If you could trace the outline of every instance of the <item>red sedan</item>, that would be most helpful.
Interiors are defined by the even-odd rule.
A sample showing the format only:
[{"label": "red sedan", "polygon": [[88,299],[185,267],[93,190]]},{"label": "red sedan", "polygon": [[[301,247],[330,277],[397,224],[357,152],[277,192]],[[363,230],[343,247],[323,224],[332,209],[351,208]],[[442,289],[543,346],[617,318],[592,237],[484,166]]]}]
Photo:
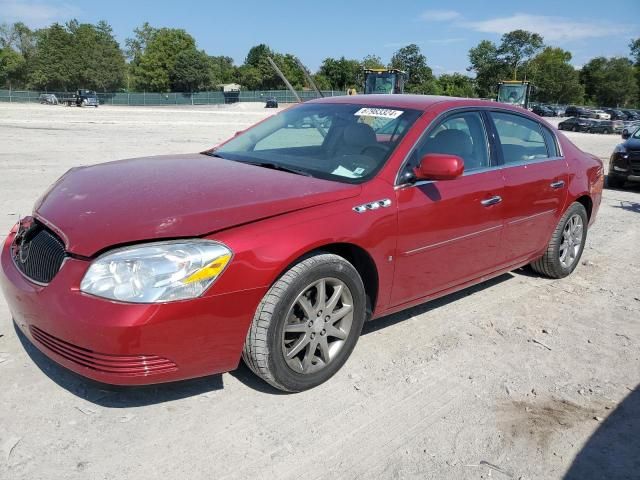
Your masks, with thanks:
[{"label": "red sedan", "polygon": [[135,159],[71,169],[38,200],[32,216],[22,219],[8,235],[1,256],[1,284],[15,323],[42,352],[67,368],[98,381],[113,384],[150,384],[234,370],[242,359],[258,375],[278,389],[302,391],[326,381],[341,368],[355,347],[364,322],[447,294],[528,264],[541,274],[558,279],[571,273],[579,263],[589,226],[593,223],[601,200],[604,170],[600,160],[583,152],[537,116],[518,108],[490,102],[442,97],[398,95],[373,95],[321,99],[301,104],[261,122],[211,150],[198,154]]}]

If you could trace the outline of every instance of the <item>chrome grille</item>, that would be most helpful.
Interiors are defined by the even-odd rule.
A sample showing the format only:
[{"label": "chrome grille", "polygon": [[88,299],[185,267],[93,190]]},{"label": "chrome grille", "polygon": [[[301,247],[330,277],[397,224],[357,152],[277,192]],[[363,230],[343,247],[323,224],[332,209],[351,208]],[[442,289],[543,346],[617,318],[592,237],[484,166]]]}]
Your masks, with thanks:
[{"label": "chrome grille", "polygon": [[30,279],[38,283],[47,284],[53,279],[60,269],[65,258],[66,254],[63,242],[52,232],[43,225],[35,221],[29,226],[19,230],[14,243],[13,254],[14,261],[19,270]]}]

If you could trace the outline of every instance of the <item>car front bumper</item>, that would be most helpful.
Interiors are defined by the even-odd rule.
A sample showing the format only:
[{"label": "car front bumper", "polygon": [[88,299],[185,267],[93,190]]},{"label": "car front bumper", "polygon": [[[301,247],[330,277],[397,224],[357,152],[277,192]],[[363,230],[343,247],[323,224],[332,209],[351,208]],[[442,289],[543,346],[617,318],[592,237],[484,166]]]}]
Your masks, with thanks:
[{"label": "car front bumper", "polygon": [[13,232],[7,238],[1,253],[0,283],[15,324],[36,347],[55,362],[81,375],[103,383],[118,385],[140,385],[167,382],[225,372],[237,368],[247,331],[258,303],[265,293],[266,287],[219,295],[210,295],[190,300],[160,304],[125,304],[88,295],[78,290],[81,280],[89,265],[87,261],[71,258],[67,259],[53,280],[46,286],[37,285],[28,280],[17,268],[11,256],[10,247],[14,236]]}]

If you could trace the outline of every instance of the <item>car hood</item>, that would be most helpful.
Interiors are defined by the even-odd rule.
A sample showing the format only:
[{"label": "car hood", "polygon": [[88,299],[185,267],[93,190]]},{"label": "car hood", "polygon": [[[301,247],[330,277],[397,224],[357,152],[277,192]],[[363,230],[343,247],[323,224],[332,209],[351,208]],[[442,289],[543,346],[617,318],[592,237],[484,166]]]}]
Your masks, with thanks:
[{"label": "car hood", "polygon": [[60,178],[37,202],[33,215],[61,235],[69,252],[82,256],[91,256],[107,247],[148,240],[200,236],[242,224],[359,195],[360,186],[318,179],[217,158],[201,154],[141,158],[119,161],[72,169]]},{"label": "car hood", "polygon": [[624,142],[624,144],[625,148],[630,151],[639,151],[640,149],[640,139],[630,138]]}]

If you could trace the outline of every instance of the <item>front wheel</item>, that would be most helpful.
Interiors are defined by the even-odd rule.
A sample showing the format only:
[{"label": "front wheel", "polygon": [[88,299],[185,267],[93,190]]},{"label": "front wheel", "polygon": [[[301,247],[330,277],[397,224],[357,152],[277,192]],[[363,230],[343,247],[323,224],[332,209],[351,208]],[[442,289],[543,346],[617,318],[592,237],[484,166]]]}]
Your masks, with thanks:
[{"label": "front wheel", "polygon": [[319,253],[301,261],[285,273],[269,290],[259,305],[246,338],[242,356],[244,361],[253,372],[278,389],[291,392],[298,392],[312,388],[326,381],[340,369],[352,352],[360,335],[366,314],[366,297],[363,283],[356,269],[342,257],[326,253]]},{"label": "front wheel", "polygon": [[576,267],[582,254],[586,240],[588,221],[586,210],[582,204],[574,201],[561,218],[553,233],[544,255],[530,265],[537,272],[551,278],[562,278],[570,274]]}]

